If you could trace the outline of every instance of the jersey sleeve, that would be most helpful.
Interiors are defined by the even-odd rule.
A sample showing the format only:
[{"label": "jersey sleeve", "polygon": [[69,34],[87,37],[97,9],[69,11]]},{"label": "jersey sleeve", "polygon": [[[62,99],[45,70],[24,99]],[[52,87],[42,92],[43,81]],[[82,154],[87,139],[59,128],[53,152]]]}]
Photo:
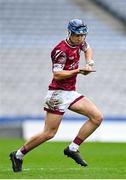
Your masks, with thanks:
[{"label": "jersey sleeve", "polygon": [[52,61],[52,71],[59,71],[63,70],[66,62],[66,53],[59,49],[57,49],[53,51],[51,55]]},{"label": "jersey sleeve", "polygon": [[87,50],[90,46],[85,40],[81,45],[80,49],[85,52],[87,51]]}]

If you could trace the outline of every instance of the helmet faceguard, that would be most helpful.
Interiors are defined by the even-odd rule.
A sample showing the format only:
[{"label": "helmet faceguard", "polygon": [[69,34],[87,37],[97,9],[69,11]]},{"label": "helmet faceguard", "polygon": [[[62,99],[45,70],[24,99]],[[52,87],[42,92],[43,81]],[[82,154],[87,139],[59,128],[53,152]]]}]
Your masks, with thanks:
[{"label": "helmet faceguard", "polygon": [[87,27],[82,20],[77,19],[73,19],[72,21],[71,19],[68,25],[68,30],[71,34],[72,33],[79,35],[87,35],[88,31],[88,28]]}]

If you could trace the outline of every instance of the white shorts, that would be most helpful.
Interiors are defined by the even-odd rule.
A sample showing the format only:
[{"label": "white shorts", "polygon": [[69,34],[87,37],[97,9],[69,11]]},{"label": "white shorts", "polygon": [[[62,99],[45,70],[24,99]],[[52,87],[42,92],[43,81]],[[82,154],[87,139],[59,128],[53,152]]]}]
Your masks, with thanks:
[{"label": "white shorts", "polygon": [[50,112],[55,114],[59,114],[63,115],[68,108],[72,105],[79,100],[84,97],[84,96],[75,91],[71,91],[57,90],[48,90],[47,95],[45,98],[44,109],[45,111]]}]

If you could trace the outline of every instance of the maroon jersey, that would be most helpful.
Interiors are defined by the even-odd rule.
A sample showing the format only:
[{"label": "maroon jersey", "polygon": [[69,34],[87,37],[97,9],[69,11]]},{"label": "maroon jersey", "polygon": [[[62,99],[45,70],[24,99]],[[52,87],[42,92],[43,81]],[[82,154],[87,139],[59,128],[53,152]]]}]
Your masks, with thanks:
[{"label": "maroon jersey", "polygon": [[[52,70],[55,71],[68,70],[72,70],[77,69],[79,65],[80,55],[81,50],[85,52],[89,46],[87,42],[84,41],[84,42],[79,45],[74,47],[69,45],[66,40],[63,40],[53,49],[51,53],[52,63]],[[76,79],[77,75],[72,76],[72,77],[61,80],[55,80],[54,78],[49,86],[49,90],[58,90],[58,89],[70,91],[73,90],[75,90]]]}]

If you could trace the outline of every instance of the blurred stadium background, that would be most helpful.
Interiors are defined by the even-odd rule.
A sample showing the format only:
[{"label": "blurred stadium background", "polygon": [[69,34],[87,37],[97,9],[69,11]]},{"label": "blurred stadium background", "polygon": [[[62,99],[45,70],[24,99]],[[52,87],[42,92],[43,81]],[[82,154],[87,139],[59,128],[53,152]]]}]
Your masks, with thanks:
[{"label": "blurred stadium background", "polygon": [[[44,116],[43,105],[43,101],[46,94],[48,85],[51,79],[51,65],[50,52],[54,45],[67,36],[67,26],[69,19],[78,18],[84,19],[89,28],[89,34],[87,38],[88,41],[94,50],[94,59],[96,62],[96,66],[97,72],[87,77],[79,76],[77,86],[78,91],[92,99],[101,110],[103,112],[105,120],[103,124],[91,138],[90,140],[107,141],[126,141],[126,74],[125,76],[126,68],[126,0],[40,0],[0,0],[0,83],[0,137],[13,137],[28,138],[32,133],[36,133],[40,127],[42,129],[42,120]],[[67,112],[61,125],[63,129],[59,130],[58,140],[69,140],[76,130],[76,127],[80,126],[84,118],[68,111]],[[66,129],[72,122],[73,129],[69,130],[70,128]],[[66,135],[67,136],[63,137],[65,129]],[[81,65],[84,64],[82,59]],[[63,135],[59,133],[63,131]]]}]

